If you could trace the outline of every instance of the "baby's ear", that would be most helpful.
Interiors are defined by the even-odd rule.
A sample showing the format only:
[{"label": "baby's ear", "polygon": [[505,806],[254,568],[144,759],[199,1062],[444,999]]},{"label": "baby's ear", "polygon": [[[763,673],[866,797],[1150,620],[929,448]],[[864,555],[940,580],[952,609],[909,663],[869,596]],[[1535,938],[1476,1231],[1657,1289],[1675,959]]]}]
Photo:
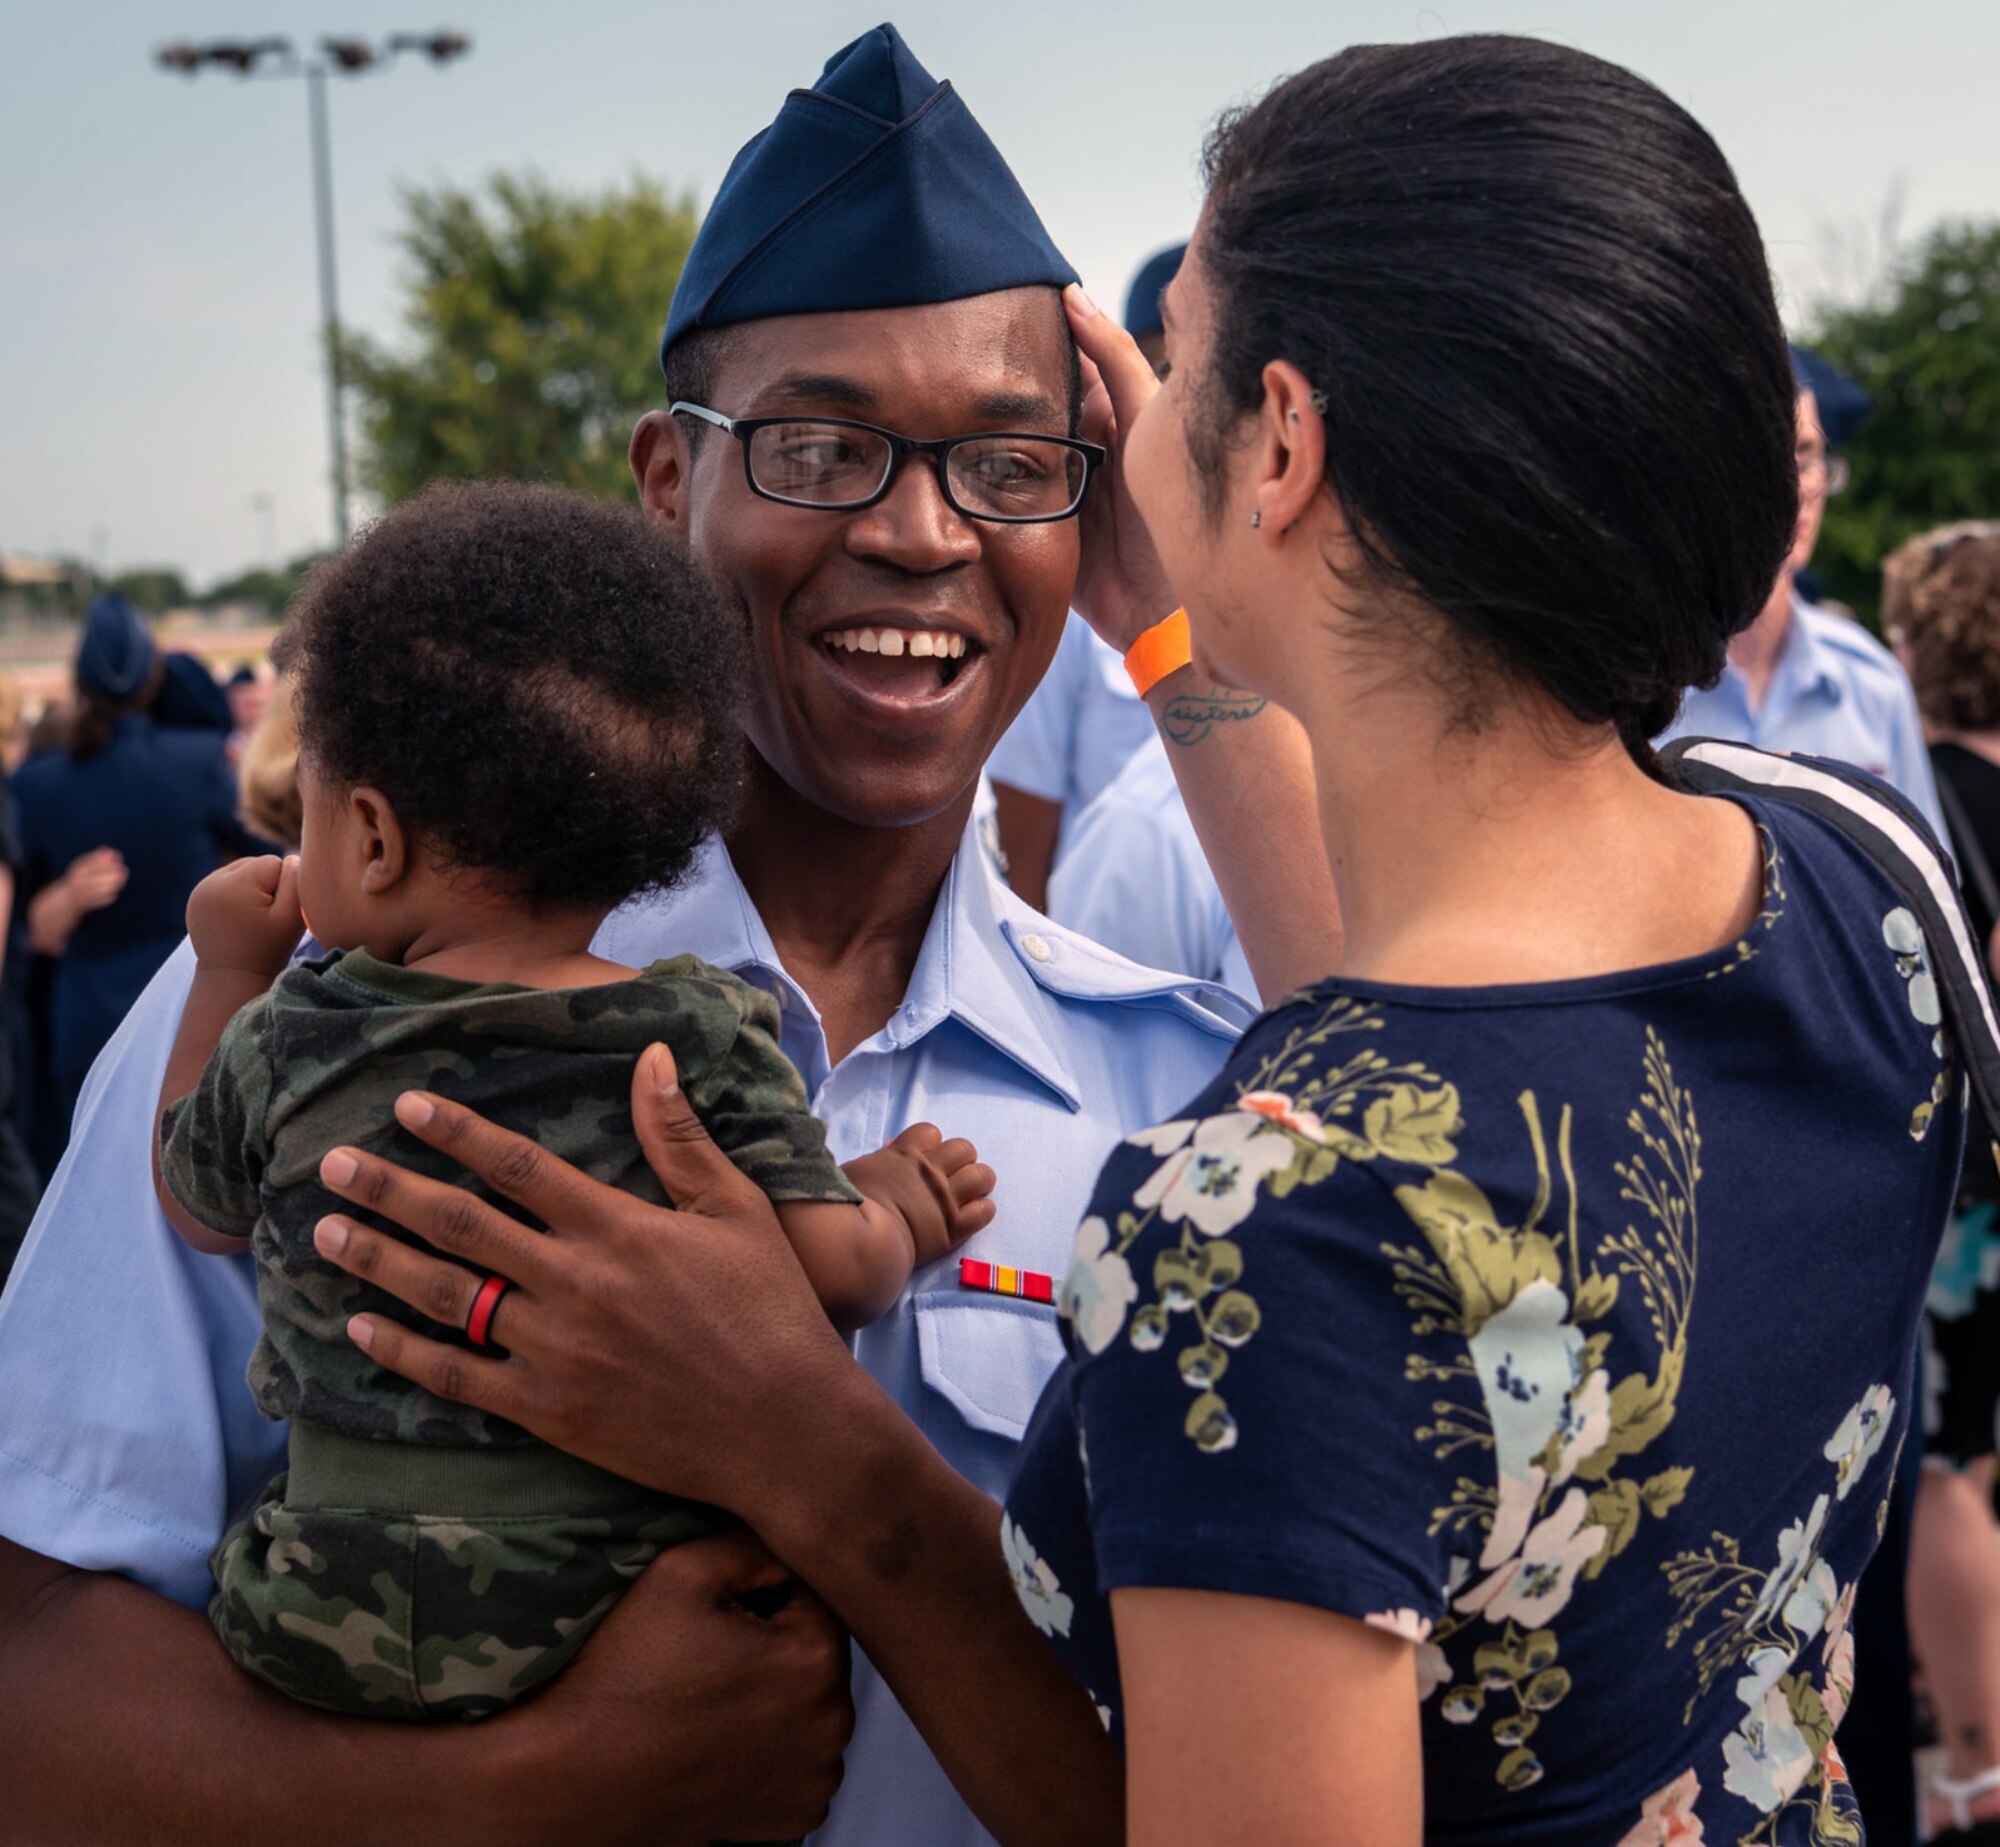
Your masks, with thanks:
[{"label": "baby's ear", "polygon": [[362,855],[362,891],[371,896],[385,896],[403,882],[411,868],[411,842],[387,797],[371,786],[359,786],[350,792],[347,804],[359,838]]}]

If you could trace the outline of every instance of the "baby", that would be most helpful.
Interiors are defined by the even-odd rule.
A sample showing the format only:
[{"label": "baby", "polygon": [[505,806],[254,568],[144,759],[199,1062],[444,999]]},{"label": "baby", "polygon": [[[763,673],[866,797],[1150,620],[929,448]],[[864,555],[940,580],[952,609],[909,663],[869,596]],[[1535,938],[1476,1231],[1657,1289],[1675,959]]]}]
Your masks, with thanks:
[{"label": "baby", "polygon": [[[541,1443],[502,1419],[436,1398],[372,1363],[344,1332],[353,1313],[420,1317],[316,1256],[312,1227],[328,1211],[354,1212],[318,1182],[322,1155],[349,1143],[462,1185],[470,1178],[394,1124],[393,1100],[412,1087],[450,1096],[607,1182],[653,1202],[666,1197],[635,1142],[628,1097],[637,1057],[655,1041],[671,1048],[687,1096],[720,1148],[765,1190],[831,1318],[852,1329],[893,1303],[911,1272],[989,1222],[991,1177],[968,1145],[920,1124],[842,1168],[779,1041],[780,1009],[768,994],[687,955],[635,970],[593,955],[589,944],[615,905],[678,879],[727,810],[741,773],[734,709],[748,658],[739,626],[643,515],[548,488],[438,486],[388,515],[312,578],[294,611],[288,645],[298,708],[303,835],[298,858],[236,861],[198,886],[187,915],[198,966],[163,1084],[156,1182],[166,1216],[200,1250],[253,1253],[264,1325],[248,1378],[266,1416],[290,1419],[289,1465],[215,1551],[214,1626],[238,1663],[288,1696],[346,1713],[419,1719],[485,1717],[560,1672],[625,1588],[662,1549],[721,1525],[715,1510],[657,1495]],[[506,1303],[466,1337],[505,1341]],[[293,965],[304,911],[322,953]]]}]

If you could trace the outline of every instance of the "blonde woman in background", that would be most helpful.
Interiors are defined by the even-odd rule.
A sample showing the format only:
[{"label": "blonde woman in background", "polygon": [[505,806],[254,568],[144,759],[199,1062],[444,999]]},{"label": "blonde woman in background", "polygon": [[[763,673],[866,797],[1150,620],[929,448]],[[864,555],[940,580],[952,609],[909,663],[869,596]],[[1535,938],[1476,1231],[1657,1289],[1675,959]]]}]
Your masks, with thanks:
[{"label": "blonde woman in background", "polygon": [[244,744],[237,768],[242,820],[252,834],[295,852],[301,838],[302,808],[297,779],[298,729],[289,678],[281,672],[270,689],[267,708]]}]

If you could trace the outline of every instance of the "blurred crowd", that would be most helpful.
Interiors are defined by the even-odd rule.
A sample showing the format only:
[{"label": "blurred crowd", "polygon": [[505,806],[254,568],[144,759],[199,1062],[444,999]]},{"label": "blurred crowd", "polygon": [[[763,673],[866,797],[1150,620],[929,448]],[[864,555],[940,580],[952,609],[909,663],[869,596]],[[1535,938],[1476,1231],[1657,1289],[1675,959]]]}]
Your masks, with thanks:
[{"label": "blurred crowd", "polygon": [[0,974],[0,1281],[13,1260],[44,1186],[65,1152],[91,1065],[141,991],[183,938],[186,902],[195,882],[227,859],[286,850],[296,840],[297,798],[280,684],[268,659],[234,663],[220,675],[200,657],[160,647],[145,615],[123,596],[105,595],[90,604],[79,633],[72,692],[30,715],[18,682],[0,674],[0,763],[7,776],[7,799],[0,809],[0,875],[9,917]]}]

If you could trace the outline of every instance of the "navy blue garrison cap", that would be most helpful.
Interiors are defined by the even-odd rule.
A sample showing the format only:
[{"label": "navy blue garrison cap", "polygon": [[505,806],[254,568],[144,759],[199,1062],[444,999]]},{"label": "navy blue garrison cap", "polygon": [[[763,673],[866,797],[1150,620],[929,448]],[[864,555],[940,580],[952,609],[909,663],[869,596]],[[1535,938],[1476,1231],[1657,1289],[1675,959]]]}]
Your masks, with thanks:
[{"label": "navy blue garrison cap", "polygon": [[126,597],[109,593],[94,599],[86,613],[75,671],[81,686],[114,703],[128,702],[144,687],[156,657],[156,648],[142,616]]},{"label": "navy blue garrison cap", "polygon": [[1057,250],[1004,159],[949,83],[939,83],[919,64],[893,25],[884,23],[830,58],[814,89],[791,91],[773,123],[742,148],[724,178],[682,270],[665,329],[661,355],[689,330],[797,313],[900,307],[956,300],[1014,287],[1074,283],[1077,275]]},{"label": "navy blue garrison cap", "polygon": [[1815,353],[1792,344],[1789,349],[1794,377],[1801,392],[1811,391],[1815,398],[1823,434],[1829,446],[1839,447],[1850,441],[1873,409],[1872,399],[1863,388]]},{"label": "navy blue garrison cap", "polygon": [[1129,291],[1124,316],[1126,330],[1136,338],[1165,331],[1158,298],[1177,273],[1187,250],[1185,242],[1158,252],[1148,258],[1136,275]]}]

